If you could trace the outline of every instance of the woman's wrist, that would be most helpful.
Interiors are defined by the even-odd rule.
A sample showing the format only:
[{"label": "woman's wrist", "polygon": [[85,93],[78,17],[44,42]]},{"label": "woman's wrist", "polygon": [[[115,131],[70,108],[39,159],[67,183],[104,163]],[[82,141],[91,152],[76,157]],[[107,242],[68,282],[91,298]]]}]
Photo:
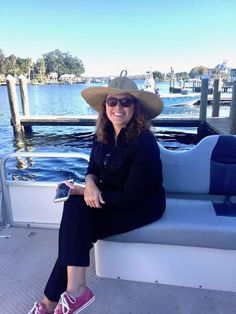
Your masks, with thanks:
[{"label": "woman's wrist", "polygon": [[72,195],[84,195],[84,187],[80,185],[73,185],[73,188],[71,188],[70,193]]},{"label": "woman's wrist", "polygon": [[85,188],[81,186],[77,186],[79,187],[78,191],[79,195],[84,195],[84,190]]},{"label": "woman's wrist", "polygon": [[90,174],[88,174],[85,178],[85,185],[96,186],[96,182],[98,181],[96,177],[94,175]]}]

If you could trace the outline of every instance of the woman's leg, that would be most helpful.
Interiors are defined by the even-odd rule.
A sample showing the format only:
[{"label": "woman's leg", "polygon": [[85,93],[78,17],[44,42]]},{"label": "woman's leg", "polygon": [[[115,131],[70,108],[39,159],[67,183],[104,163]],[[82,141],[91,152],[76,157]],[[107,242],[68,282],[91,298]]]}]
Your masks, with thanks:
[{"label": "woman's leg", "polygon": [[57,302],[53,302],[49,300],[48,299],[45,295],[42,299],[42,301],[40,302],[46,309],[48,313],[53,313],[57,305]]},{"label": "woman's leg", "polygon": [[67,289],[66,289],[69,293],[75,297],[76,297],[82,294],[84,291],[86,287],[86,269],[85,267],[73,266],[67,266],[67,279],[68,277],[67,284]]},{"label": "woman's leg", "polygon": [[68,266],[80,266],[85,267],[89,266],[90,261],[89,252],[92,246],[92,228],[93,212],[92,208],[88,207],[84,201],[83,196],[79,196],[71,196],[65,203],[60,227],[59,234],[59,260],[61,265]]},{"label": "woman's leg", "polygon": [[126,232],[152,222],[161,217],[155,212],[142,212],[111,208],[97,209],[88,207],[81,196],[71,196],[67,202],[65,202],[59,235],[59,256],[45,289],[45,297],[52,302],[56,302],[60,299],[60,295],[66,290],[78,295],[83,290],[86,285],[85,275],[87,266],[89,266],[89,252],[92,247],[92,242],[110,235]]},{"label": "woman's leg", "polygon": [[46,298],[52,302],[58,302],[60,298],[60,295],[66,290],[67,284],[67,267],[65,266],[61,266],[59,261],[57,258],[57,260],[52,271],[45,288],[44,293]]},{"label": "woman's leg", "polygon": [[116,208],[107,208],[96,210],[94,213],[93,224],[93,242],[96,242],[96,240],[100,239],[117,234],[127,232],[153,222],[159,219],[162,215],[163,211],[158,212],[155,210],[148,210],[144,211],[136,210],[132,210],[121,208]]},{"label": "woman's leg", "polygon": [[[65,290],[75,297],[81,295],[84,291],[86,287],[86,267],[69,266],[65,267],[65,266],[61,267],[57,261],[52,272],[45,289],[45,294],[41,302],[46,308],[49,313],[53,312],[57,305],[60,296]],[[49,295],[51,299],[50,299],[45,295]],[[55,295],[57,298],[53,299]]]},{"label": "woman's leg", "polygon": [[92,213],[91,208],[87,206],[81,196],[72,196],[65,202],[59,233],[59,255],[45,289],[45,295],[47,299],[57,303],[62,293],[67,290],[72,292],[73,291],[77,293],[76,290],[82,291],[86,285],[85,278],[86,267],[89,266],[90,259],[89,258],[89,252],[92,246],[92,240],[91,236],[92,232]]}]

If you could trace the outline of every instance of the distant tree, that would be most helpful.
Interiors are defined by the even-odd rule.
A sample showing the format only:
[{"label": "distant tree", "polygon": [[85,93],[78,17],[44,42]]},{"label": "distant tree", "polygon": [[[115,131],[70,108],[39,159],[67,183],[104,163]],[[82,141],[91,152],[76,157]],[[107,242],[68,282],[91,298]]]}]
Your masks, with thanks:
[{"label": "distant tree", "polygon": [[68,71],[69,74],[76,74],[74,75],[79,76],[85,72],[85,70],[82,62],[79,58],[75,57],[73,57],[69,54],[67,53],[64,60],[65,66]]},{"label": "distant tree", "polygon": [[0,74],[4,74],[5,72],[5,56],[2,49],[0,49]]},{"label": "distant tree", "polygon": [[30,78],[30,74],[31,68],[33,64],[32,59],[30,58],[21,58],[17,57],[16,60],[15,74],[17,75],[21,75],[22,74],[29,78]]},{"label": "distant tree", "polygon": [[158,81],[162,81],[164,78],[164,74],[162,74],[162,73],[158,71],[154,71],[153,73],[153,77],[156,82]]},{"label": "distant tree", "polygon": [[196,66],[198,67],[194,67],[193,70],[192,68],[189,74],[190,78],[201,78],[201,77],[203,74],[207,74],[208,73],[208,69],[204,66]]},{"label": "distant tree", "polygon": [[61,60],[60,55],[61,54],[60,50],[54,50],[54,51],[43,54],[43,57],[46,69],[46,73],[48,74],[52,72],[58,72],[56,73],[60,72],[58,71],[61,64]]},{"label": "distant tree", "polygon": [[13,54],[7,57],[6,58],[1,48],[0,50],[0,73],[6,76],[9,74],[16,76],[23,74],[29,78],[33,78],[31,76],[32,72],[34,78],[34,73],[41,79],[39,80],[44,80],[47,75],[52,72],[56,72],[59,76],[63,74],[74,74],[78,77],[86,71],[82,62],[78,57],[74,57],[68,52],[64,53],[57,49],[51,52],[46,53],[35,63],[33,63],[31,58],[23,58],[17,57]]},{"label": "distant tree", "polygon": [[46,74],[48,74],[52,72],[57,72],[59,77],[63,74],[74,74],[78,76],[80,76],[85,70],[82,61],[76,57],[71,56],[71,54],[67,52],[67,53],[62,52],[58,49],[54,50],[54,51],[43,54],[43,57],[46,69]]},{"label": "distant tree", "polygon": [[46,76],[46,68],[45,63],[43,58],[39,58],[41,59],[38,59],[34,66],[34,68],[35,76],[38,77],[41,82],[43,82],[45,80]]},{"label": "distant tree", "polygon": [[15,55],[11,55],[5,58],[5,75],[12,74],[10,75],[15,76],[17,73],[19,68],[17,64],[17,57]]},{"label": "distant tree", "polygon": [[34,64],[32,58],[28,58],[26,59],[28,74],[28,78],[31,79],[31,71],[33,68]]},{"label": "distant tree", "polygon": [[166,73],[166,79],[168,79],[169,80],[171,76],[171,72],[167,72],[169,73]]},{"label": "distant tree", "polygon": [[26,75],[28,71],[27,70],[27,66],[26,59],[21,58],[17,57],[16,58],[14,62],[12,57],[12,64],[14,67],[14,74],[18,75],[21,74]]},{"label": "distant tree", "polygon": [[189,78],[189,74],[186,72],[177,72],[176,74],[175,72],[175,77],[178,79],[188,79]]}]

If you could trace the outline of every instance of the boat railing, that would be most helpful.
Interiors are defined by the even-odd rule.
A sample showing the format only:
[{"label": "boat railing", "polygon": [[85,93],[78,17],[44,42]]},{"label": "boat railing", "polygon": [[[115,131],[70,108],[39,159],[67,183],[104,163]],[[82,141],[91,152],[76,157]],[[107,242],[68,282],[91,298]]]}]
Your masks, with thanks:
[{"label": "boat railing", "polygon": [[[37,181],[27,180],[29,181],[12,181],[7,178],[6,168],[6,164],[9,159],[14,158],[20,159],[23,158],[74,158],[89,161],[89,155],[84,153],[74,152],[72,153],[66,152],[17,152],[4,155],[1,160],[0,170],[1,176],[2,190],[0,196],[2,193],[2,209],[1,207],[2,214],[5,218],[5,223],[13,225],[27,226],[32,225],[40,227],[45,227],[43,226],[51,227],[58,226],[63,203],[57,204],[52,201],[58,181],[53,182]],[[47,208],[51,205],[52,209],[51,213]]]},{"label": "boat railing", "polygon": [[5,200],[3,196],[3,185],[1,177],[0,179],[0,228],[5,226],[7,224],[6,213],[5,204]]}]

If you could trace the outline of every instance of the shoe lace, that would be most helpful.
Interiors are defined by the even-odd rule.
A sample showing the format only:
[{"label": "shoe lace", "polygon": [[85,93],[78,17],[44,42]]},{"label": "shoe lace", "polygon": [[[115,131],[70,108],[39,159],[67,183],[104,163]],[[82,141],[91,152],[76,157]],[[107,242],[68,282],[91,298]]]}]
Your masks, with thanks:
[{"label": "shoe lace", "polygon": [[39,303],[35,302],[33,308],[27,313],[30,314],[40,314],[38,304]]},{"label": "shoe lace", "polygon": [[72,296],[69,294],[65,292],[61,295],[61,296],[60,300],[55,310],[55,313],[60,306],[61,306],[62,313],[65,314],[69,314],[70,308],[69,303],[68,305],[67,299],[70,303],[74,304],[76,303],[76,299]]}]

